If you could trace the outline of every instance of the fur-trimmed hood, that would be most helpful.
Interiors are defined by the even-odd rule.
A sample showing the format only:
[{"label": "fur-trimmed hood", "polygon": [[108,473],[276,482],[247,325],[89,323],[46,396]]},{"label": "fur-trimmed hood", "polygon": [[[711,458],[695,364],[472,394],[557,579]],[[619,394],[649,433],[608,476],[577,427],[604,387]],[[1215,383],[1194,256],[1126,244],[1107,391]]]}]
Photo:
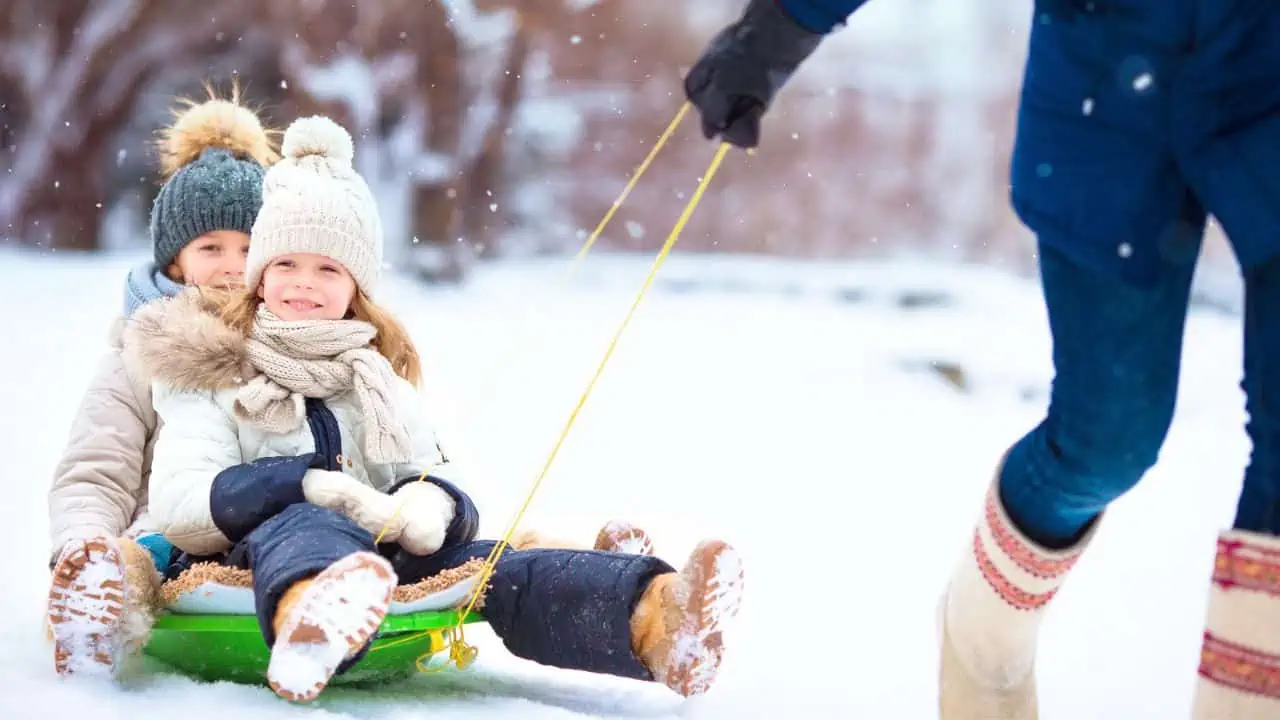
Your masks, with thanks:
[{"label": "fur-trimmed hood", "polygon": [[142,307],[127,321],[123,331],[123,351],[127,360],[150,381],[160,381],[177,389],[218,390],[239,387],[257,374],[248,358],[243,335],[225,324],[220,318],[218,305],[194,286],[174,297],[154,301]]}]

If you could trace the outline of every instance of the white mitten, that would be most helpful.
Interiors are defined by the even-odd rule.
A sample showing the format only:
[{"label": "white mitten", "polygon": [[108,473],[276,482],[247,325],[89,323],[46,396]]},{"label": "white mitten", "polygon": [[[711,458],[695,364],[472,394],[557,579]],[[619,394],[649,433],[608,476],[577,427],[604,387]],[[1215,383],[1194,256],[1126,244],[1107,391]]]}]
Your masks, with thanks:
[{"label": "white mitten", "polygon": [[303,478],[303,492],[307,502],[341,513],[351,519],[359,526],[377,536],[386,529],[379,541],[386,542],[398,540],[405,526],[403,513],[396,515],[397,500],[341,472],[309,468]]},{"label": "white mitten", "polygon": [[428,555],[438,551],[443,544],[448,527],[455,515],[455,503],[448,493],[432,482],[416,481],[405,485],[391,495],[394,506],[400,506],[399,520],[402,528],[398,538],[400,545],[409,552],[416,555]]}]

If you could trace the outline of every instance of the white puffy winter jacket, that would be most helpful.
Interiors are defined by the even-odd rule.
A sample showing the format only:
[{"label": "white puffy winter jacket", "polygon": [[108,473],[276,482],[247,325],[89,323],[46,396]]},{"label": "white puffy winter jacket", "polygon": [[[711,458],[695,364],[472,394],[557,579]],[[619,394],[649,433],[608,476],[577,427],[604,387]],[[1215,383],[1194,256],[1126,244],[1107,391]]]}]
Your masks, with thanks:
[{"label": "white puffy winter jacket", "polygon": [[[172,300],[154,303],[136,313],[127,332],[134,336],[128,347],[137,351],[153,379],[153,404],[163,424],[155,442],[149,490],[149,519],[177,547],[197,556],[227,551],[232,543],[214,524],[210,499],[214,478],[225,469],[267,457],[292,457],[317,452],[315,437],[307,420],[287,434],[268,433],[238,418],[232,409],[238,387],[254,374],[242,354],[243,338],[212,316],[197,295],[185,293]],[[444,460],[434,431],[426,417],[423,398],[411,384],[397,376],[394,388],[396,404],[408,426],[415,460],[402,464],[372,464],[364,461],[365,432],[355,393],[348,392],[323,400],[340,429],[343,472],[383,492],[399,480],[441,469]]]}]

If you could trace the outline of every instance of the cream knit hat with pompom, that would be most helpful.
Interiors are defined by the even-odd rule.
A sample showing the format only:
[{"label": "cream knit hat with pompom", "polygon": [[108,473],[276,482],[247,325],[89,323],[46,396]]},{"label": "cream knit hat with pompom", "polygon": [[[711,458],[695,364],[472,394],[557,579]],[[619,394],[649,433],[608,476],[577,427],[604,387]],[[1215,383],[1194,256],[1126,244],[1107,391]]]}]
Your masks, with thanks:
[{"label": "cream knit hat with pompom", "polygon": [[246,286],[253,289],[259,286],[265,267],[274,259],[289,253],[312,253],[326,256],[342,264],[365,293],[372,295],[379,280],[383,256],[382,226],[375,201],[365,181],[353,168],[353,142],[348,132],[327,117],[313,116],[295,120],[284,133],[281,149],[282,159],[271,167],[264,178],[262,205],[252,229],[250,247],[246,264]]}]

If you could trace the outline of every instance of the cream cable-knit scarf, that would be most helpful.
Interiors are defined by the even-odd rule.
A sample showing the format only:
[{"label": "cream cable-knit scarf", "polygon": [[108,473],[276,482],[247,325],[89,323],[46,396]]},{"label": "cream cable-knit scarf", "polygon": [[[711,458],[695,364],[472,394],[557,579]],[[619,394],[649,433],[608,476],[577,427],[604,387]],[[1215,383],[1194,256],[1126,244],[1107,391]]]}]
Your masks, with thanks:
[{"label": "cream cable-knit scarf", "polygon": [[298,428],[305,419],[305,396],[324,399],[353,389],[364,417],[367,435],[365,454],[369,462],[380,464],[406,462],[412,460],[412,447],[408,430],[395,406],[393,391],[394,372],[388,360],[370,345],[377,331],[370,323],[354,320],[283,321],[260,304],[246,347],[249,360],[260,373],[244,385],[237,393],[235,407],[238,416],[269,432],[284,433]]}]

